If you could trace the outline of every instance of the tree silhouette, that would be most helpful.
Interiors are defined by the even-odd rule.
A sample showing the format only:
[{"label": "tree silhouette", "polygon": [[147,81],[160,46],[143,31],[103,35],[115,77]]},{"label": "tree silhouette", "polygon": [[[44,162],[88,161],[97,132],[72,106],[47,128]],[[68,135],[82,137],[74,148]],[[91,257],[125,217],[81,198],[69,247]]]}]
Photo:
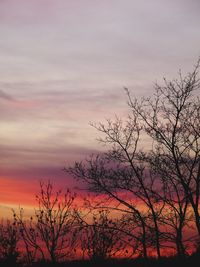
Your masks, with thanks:
[{"label": "tree silhouette", "polygon": [[15,266],[17,265],[17,261],[19,257],[20,254],[18,249],[19,237],[19,230],[15,216],[12,221],[10,220],[2,221],[0,224],[0,261],[3,262],[4,266]]},{"label": "tree silhouette", "polygon": [[100,261],[112,258],[118,252],[123,249],[122,247],[122,243],[120,240],[121,235],[119,230],[117,226],[117,221],[109,218],[108,214],[109,214],[108,210],[99,210],[98,212],[92,215],[92,219],[88,219],[88,221],[91,220],[91,222],[82,221],[81,225],[83,229],[81,235],[82,233],[82,248],[86,250],[89,258],[94,261]]},{"label": "tree silhouette", "polygon": [[[181,72],[178,79],[170,81],[164,80],[164,86],[155,85],[155,93],[152,98],[144,98],[140,100],[131,96],[130,92],[126,89],[130,111],[128,118],[123,120],[117,117],[113,120],[107,120],[106,123],[92,124],[103,136],[98,140],[108,147],[108,152],[88,158],[85,162],[75,162],[74,166],[64,169],[76,178],[86,182],[89,190],[99,194],[103,193],[118,202],[118,208],[130,217],[136,218],[139,223],[141,231],[140,235],[133,233],[132,238],[136,241],[140,240],[143,250],[142,254],[146,258],[148,246],[155,247],[159,259],[161,255],[161,247],[165,247],[169,237],[174,238],[178,255],[185,255],[185,249],[183,243],[183,229],[188,221],[188,206],[191,205],[194,212],[196,227],[200,235],[199,196],[200,198],[200,99],[195,95],[200,88],[198,76],[199,61],[193,72],[183,78]],[[168,225],[175,234],[169,232],[163,233],[163,226]],[[146,149],[142,148],[144,140],[148,140]],[[177,216],[174,220],[172,215]]]},{"label": "tree silhouette", "polygon": [[164,79],[165,85],[163,86],[156,85],[156,90],[153,98],[144,98],[140,102],[127,91],[129,99],[129,105],[133,114],[138,117],[147,135],[152,139],[153,145],[153,150],[154,158],[160,159],[159,160],[156,167],[158,171],[157,173],[167,179],[170,175],[170,179],[177,187],[177,184],[181,185],[186,201],[188,200],[192,207],[194,213],[196,226],[199,236],[200,234],[200,216],[199,212],[200,182],[200,99],[198,98],[198,94],[200,87],[200,81],[198,77],[198,71],[200,62],[199,60],[193,71],[183,78],[181,72],[179,74],[179,79],[168,81]]},{"label": "tree silhouette", "polygon": [[75,195],[68,190],[63,195],[61,190],[56,192],[54,192],[52,183],[50,181],[46,183],[40,182],[40,193],[36,195],[36,199],[38,203],[38,209],[35,210],[35,215],[27,221],[23,219],[23,209],[18,217],[18,220],[20,224],[21,228],[21,233],[24,242],[27,249],[27,254],[30,255],[30,259],[34,255],[38,253],[42,256],[42,259],[50,259],[53,264],[61,260],[63,260],[72,255],[73,251],[76,241],[76,233],[75,222],[76,218],[75,213],[77,212],[73,206]]}]

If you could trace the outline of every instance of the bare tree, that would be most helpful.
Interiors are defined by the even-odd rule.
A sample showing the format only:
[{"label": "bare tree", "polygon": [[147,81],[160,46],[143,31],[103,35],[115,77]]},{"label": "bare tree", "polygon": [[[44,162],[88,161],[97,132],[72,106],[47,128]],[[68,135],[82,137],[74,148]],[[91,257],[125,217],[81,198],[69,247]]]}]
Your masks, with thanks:
[{"label": "bare tree", "polygon": [[[91,157],[84,162],[76,162],[74,166],[65,170],[70,173],[75,177],[84,181],[88,184],[88,189],[98,193],[103,193],[115,200],[123,211],[128,215],[132,213],[132,217],[136,217],[141,227],[142,233],[141,243],[143,247],[143,255],[147,258],[147,247],[151,238],[151,246],[155,246],[158,258],[161,256],[161,248],[166,242],[166,235],[162,235],[163,219],[166,215],[167,207],[171,210],[171,214],[165,222],[169,224],[169,218],[171,227],[175,232],[175,236],[178,254],[185,254],[185,249],[183,243],[183,229],[186,224],[187,211],[190,204],[193,208],[197,230],[200,235],[199,199],[200,181],[200,101],[198,97],[193,96],[200,87],[200,83],[197,77],[199,65],[199,62],[193,72],[188,74],[184,79],[180,73],[179,80],[168,81],[164,79],[166,85],[162,86],[156,85],[154,97],[150,98],[144,98],[140,101],[136,98],[132,97],[130,93],[127,89],[128,101],[131,113],[127,120],[122,120],[116,117],[116,120],[107,120],[107,123],[91,124],[104,136],[98,140],[109,148],[107,153]],[[141,151],[141,145],[144,138],[148,138],[148,149]],[[177,220],[170,219],[172,213],[176,216]],[[138,236],[134,236],[134,240],[138,240]],[[171,191],[168,189],[172,187]]]},{"label": "bare tree", "polygon": [[[120,119],[116,118],[116,122],[107,121],[107,126],[100,124],[99,126],[95,126],[97,129],[105,134],[105,138],[100,141],[106,144],[111,144],[111,150],[104,155],[92,156],[85,164],[81,162],[77,163],[72,167],[65,170],[69,172],[75,177],[86,181],[90,190],[100,193],[105,193],[111,198],[116,200],[120,205],[124,207],[123,211],[127,213],[132,213],[133,217],[140,221],[140,225],[142,233],[140,236],[140,240],[143,247],[143,256],[147,258],[147,245],[146,232],[147,232],[146,217],[143,211],[136,206],[136,201],[130,201],[130,199],[139,198],[150,212],[154,219],[154,231],[156,238],[156,247],[159,258],[160,256],[159,229],[158,228],[157,218],[160,213],[155,210],[163,208],[158,205],[153,205],[152,190],[155,182],[153,178],[150,182],[145,172],[144,157],[143,153],[137,152],[141,128],[137,121],[137,118],[130,118],[124,126]],[[128,194],[129,198],[124,198],[123,192]],[[132,238],[138,241],[138,238],[132,233]]]},{"label": "bare tree", "polygon": [[198,76],[199,60],[193,72],[188,74],[186,77],[182,77],[181,71],[178,79],[171,81],[164,80],[165,84],[162,86],[156,85],[156,91],[153,98],[144,98],[140,102],[127,91],[129,99],[129,105],[135,117],[137,116],[144,128],[146,133],[153,141],[153,151],[160,160],[157,168],[162,175],[162,177],[167,177],[167,172],[169,174],[171,182],[182,187],[181,193],[183,191],[187,203],[188,200],[194,212],[196,226],[198,234],[200,235],[200,216],[199,212],[200,182],[200,100],[197,96],[200,88],[200,82]]},{"label": "bare tree", "polygon": [[75,195],[68,190],[65,194],[62,194],[62,191],[54,192],[52,183],[50,182],[45,183],[41,182],[40,185],[40,193],[35,197],[38,202],[38,209],[35,210],[35,214],[28,221],[24,220],[22,212],[18,219],[21,226],[21,232],[25,245],[27,249],[27,254],[31,256],[36,253],[40,253],[44,260],[47,253],[47,258],[50,258],[51,262],[54,263],[72,255],[73,249],[75,245],[76,241],[76,229],[74,224],[76,219],[75,214],[75,210],[73,206]]}]

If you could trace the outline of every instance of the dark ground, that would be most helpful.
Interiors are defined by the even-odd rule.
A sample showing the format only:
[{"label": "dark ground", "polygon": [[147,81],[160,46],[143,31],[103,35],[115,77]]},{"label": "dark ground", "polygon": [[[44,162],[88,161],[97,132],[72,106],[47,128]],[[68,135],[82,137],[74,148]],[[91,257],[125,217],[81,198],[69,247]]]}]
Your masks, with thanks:
[{"label": "dark ground", "polygon": [[[175,257],[164,257],[159,260],[158,260],[154,258],[150,258],[147,262],[142,258],[138,258],[133,260],[123,259],[120,260],[114,259],[109,260],[105,261],[79,261],[77,260],[66,262],[61,263],[53,264],[49,262],[37,262],[35,263],[31,266],[26,266],[27,267],[180,267],[199,267],[200,265],[200,253],[196,254],[194,254],[183,259],[182,259]],[[23,263],[6,262],[0,261],[0,267],[20,267],[24,266]]]}]

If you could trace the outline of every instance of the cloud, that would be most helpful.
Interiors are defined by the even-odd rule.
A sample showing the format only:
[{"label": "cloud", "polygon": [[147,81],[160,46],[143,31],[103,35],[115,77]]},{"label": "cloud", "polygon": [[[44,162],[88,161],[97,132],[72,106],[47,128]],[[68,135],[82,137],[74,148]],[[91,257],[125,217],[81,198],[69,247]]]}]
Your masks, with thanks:
[{"label": "cloud", "polygon": [[[89,155],[98,153],[98,150],[90,147],[73,146],[68,145],[63,147],[59,146],[60,147],[42,147],[42,143],[38,148],[36,145],[27,147],[27,143],[24,147],[17,145],[0,145],[1,154],[0,157],[0,176],[20,176],[20,174],[23,176],[34,176],[35,178],[43,176],[44,177],[59,176],[61,173],[61,171],[66,165],[71,164],[76,160],[85,158]],[[12,164],[12,168],[10,168],[11,162]]]},{"label": "cloud", "polygon": [[[49,122],[50,127],[58,125],[62,125],[66,126],[72,123],[80,124],[79,126],[84,124],[86,128],[89,121],[99,120],[106,115],[106,116],[110,117],[109,113],[111,112],[116,113],[122,106],[126,108],[126,96],[123,89],[124,84],[111,84],[107,86],[103,84],[97,84],[93,81],[83,85],[77,81],[65,80],[58,80],[52,79],[35,82],[0,82],[0,88],[6,88],[5,92],[9,92],[10,96],[14,95],[13,101],[8,101],[0,106],[0,113],[1,121],[10,122],[17,122],[26,121],[26,127],[25,131],[27,131],[27,127],[37,124],[37,127],[41,128],[41,121],[46,124]],[[114,102],[115,107],[115,111],[111,108]]]},{"label": "cloud", "polygon": [[0,89],[0,98],[8,101],[15,101],[15,97],[14,99],[10,94],[5,93],[4,91]]}]

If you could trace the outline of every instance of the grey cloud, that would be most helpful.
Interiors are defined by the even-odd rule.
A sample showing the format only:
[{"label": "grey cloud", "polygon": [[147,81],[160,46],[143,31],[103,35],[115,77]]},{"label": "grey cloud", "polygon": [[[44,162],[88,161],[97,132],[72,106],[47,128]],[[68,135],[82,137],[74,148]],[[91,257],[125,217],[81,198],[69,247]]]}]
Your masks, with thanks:
[{"label": "grey cloud", "polygon": [[73,145],[73,146],[68,144],[63,147],[60,145],[54,147],[49,145],[45,147],[40,144],[40,147],[37,147],[34,143],[32,146],[28,145],[24,146],[16,145],[5,145],[0,145],[0,152],[1,150],[0,159],[0,167],[1,171],[8,168],[12,162],[12,169],[15,170],[19,168],[38,166],[56,167],[61,166],[59,167],[64,167],[64,162],[71,162],[78,158],[82,158],[94,153],[98,153],[98,150],[90,147],[77,146]]},{"label": "grey cloud", "polygon": [[52,146],[40,147],[42,146],[34,147],[28,146],[30,147],[24,147],[20,145],[19,146],[17,145],[14,146],[6,145],[1,144],[0,147],[1,153],[0,157],[4,157],[6,155],[12,155],[16,156],[16,154],[42,155],[44,156],[45,154],[54,155],[59,155],[76,154],[84,154],[97,153],[97,150],[96,150],[89,148],[77,146],[72,146],[68,145],[67,147],[56,147]]},{"label": "grey cloud", "polygon": [[[35,121],[48,120],[66,120],[71,121],[76,117],[76,121],[84,120],[86,124],[90,121],[95,111],[101,112],[105,112],[110,109],[114,100],[115,108],[123,103],[126,107],[126,100],[123,88],[124,83],[116,87],[113,83],[109,86],[90,84],[87,86],[75,81],[67,80],[45,80],[40,82],[26,82],[0,83],[0,86],[6,88],[18,98],[18,105],[11,109],[10,106],[4,106],[0,107],[1,119],[4,120],[14,120],[12,121],[21,120]],[[76,116],[81,111],[81,120]]]},{"label": "grey cloud", "polygon": [[0,98],[8,101],[15,101],[15,97],[14,99],[10,94],[6,93],[2,90],[0,88]]}]

